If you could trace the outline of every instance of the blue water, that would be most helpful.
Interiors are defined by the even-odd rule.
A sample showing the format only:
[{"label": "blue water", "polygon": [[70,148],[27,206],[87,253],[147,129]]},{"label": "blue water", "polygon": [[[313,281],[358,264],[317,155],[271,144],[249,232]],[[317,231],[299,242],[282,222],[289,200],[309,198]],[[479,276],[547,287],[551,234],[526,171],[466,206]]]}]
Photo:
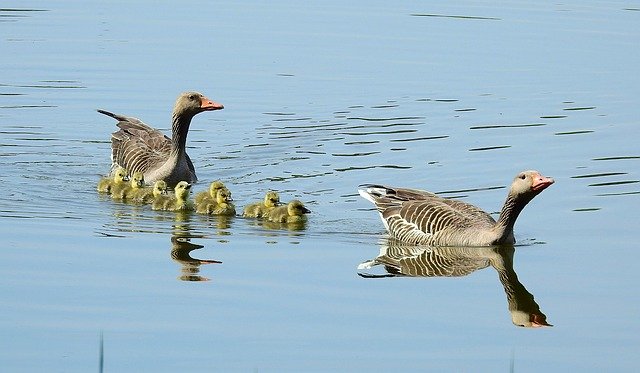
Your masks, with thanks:
[{"label": "blue water", "polygon": [[[98,371],[101,354],[105,371],[549,371],[632,371],[637,369],[640,328],[636,238],[640,189],[637,98],[640,93],[639,7],[633,2],[565,2],[560,4],[385,2],[279,2],[205,3],[9,1],[0,8],[0,221],[3,239],[0,267],[0,366],[7,371]],[[492,265],[459,277],[364,278],[360,265],[379,256],[387,243],[385,231],[371,205],[356,194],[357,185],[372,182],[431,190],[497,212],[517,171],[535,168],[557,181],[527,207],[518,220],[512,270],[552,327],[523,329],[512,324],[508,295]],[[220,179],[229,185],[238,206],[257,200],[269,189],[278,190],[283,200],[300,199],[313,211],[304,230],[289,230],[248,219],[179,215],[113,201],[94,192],[99,177],[109,171],[111,119],[94,112],[99,108],[136,117],[168,133],[171,108],[179,92],[197,89],[226,108],[195,117],[187,144],[201,181],[193,189],[205,190],[209,181]]]}]

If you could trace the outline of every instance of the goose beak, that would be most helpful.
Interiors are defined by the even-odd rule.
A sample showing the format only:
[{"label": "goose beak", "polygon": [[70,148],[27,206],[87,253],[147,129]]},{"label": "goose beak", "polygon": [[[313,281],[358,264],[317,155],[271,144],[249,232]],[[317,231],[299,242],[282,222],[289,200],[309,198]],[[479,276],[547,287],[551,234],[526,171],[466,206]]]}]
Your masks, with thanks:
[{"label": "goose beak", "polygon": [[224,108],[225,107],[221,104],[217,103],[205,97],[202,97],[201,102],[201,108],[203,111],[207,111],[220,110]]},{"label": "goose beak", "polygon": [[553,178],[551,178],[540,175],[536,177],[535,177],[533,181],[533,183],[531,187],[533,191],[541,191],[545,189],[555,182]]},{"label": "goose beak", "polygon": [[187,184],[185,187],[186,190],[189,190],[191,188],[192,184]]},{"label": "goose beak", "polygon": [[302,211],[305,215],[306,214],[311,213],[311,212],[308,208],[304,207],[303,206]]}]

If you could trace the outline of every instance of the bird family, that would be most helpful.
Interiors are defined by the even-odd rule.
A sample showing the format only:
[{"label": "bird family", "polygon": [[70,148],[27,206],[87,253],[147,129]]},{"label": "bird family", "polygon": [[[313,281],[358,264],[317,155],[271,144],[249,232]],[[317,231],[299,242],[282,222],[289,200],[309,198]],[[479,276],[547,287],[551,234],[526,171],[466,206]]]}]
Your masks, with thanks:
[{"label": "bird family", "polygon": [[[229,189],[219,180],[213,181],[207,190],[197,193],[194,199],[190,198],[191,186],[197,179],[194,164],[186,152],[187,135],[194,116],[205,111],[221,110],[225,107],[196,92],[187,92],[180,95],[175,104],[172,115],[171,138],[135,118],[116,114],[102,110],[97,111],[117,120],[118,130],[111,135],[111,153],[112,167],[110,175],[100,180],[97,187],[99,192],[109,194],[115,199],[148,204],[155,210],[180,211],[193,211],[199,214],[233,216],[237,214]],[[511,183],[507,196],[497,220],[488,213],[473,205],[460,200],[445,198],[424,190],[386,186],[374,184],[363,184],[358,191],[360,195],[374,205],[386,229],[392,237],[409,244],[439,246],[489,246],[515,243],[513,230],[517,218],[526,205],[536,196],[555,181],[533,170],[519,172]],[[281,203],[277,191],[268,191],[262,200],[247,205],[243,208],[242,216],[261,219],[278,223],[293,223],[306,221],[309,211],[300,200],[293,200],[285,204]]]}]

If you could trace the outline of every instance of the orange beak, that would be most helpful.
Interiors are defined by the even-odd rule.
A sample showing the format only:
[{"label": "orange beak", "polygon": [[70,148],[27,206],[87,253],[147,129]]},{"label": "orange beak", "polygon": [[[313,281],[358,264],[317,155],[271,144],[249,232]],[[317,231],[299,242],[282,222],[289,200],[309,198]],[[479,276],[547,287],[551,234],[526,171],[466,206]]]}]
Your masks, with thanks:
[{"label": "orange beak", "polygon": [[223,105],[215,102],[205,97],[203,97],[201,101],[201,109],[205,111],[210,111],[223,109],[224,107]]},{"label": "orange beak", "polygon": [[541,191],[545,189],[549,186],[555,182],[552,178],[541,176],[543,175],[539,175],[533,179],[532,190],[537,191]]}]

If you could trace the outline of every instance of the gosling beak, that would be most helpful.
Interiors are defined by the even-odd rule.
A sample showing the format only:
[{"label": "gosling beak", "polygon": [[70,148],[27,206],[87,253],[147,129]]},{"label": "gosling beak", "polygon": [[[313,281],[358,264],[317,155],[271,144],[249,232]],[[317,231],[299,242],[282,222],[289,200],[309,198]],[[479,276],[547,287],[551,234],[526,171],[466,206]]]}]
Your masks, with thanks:
[{"label": "gosling beak", "polygon": [[302,211],[305,215],[306,214],[311,213],[311,212],[308,208],[304,207],[303,206]]},{"label": "gosling beak", "polygon": [[534,178],[534,179],[531,187],[533,191],[535,191],[539,192],[545,189],[555,182],[553,178],[551,178],[540,175]]},{"label": "gosling beak", "polygon": [[189,190],[192,186],[192,184],[187,184],[185,187],[185,189]]},{"label": "gosling beak", "polygon": [[224,108],[225,107],[221,104],[217,103],[205,97],[202,97],[201,102],[201,108],[203,111],[207,111],[220,110]]}]

